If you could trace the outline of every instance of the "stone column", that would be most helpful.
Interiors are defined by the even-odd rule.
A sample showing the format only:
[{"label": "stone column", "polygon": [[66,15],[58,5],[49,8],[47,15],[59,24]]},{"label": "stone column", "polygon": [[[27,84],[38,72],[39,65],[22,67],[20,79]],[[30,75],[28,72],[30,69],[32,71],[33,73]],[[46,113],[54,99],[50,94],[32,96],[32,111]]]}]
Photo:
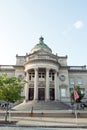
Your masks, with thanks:
[{"label": "stone column", "polygon": [[54,81],[55,87],[55,100],[58,100],[58,91],[57,84],[58,86],[57,81],[57,71],[55,71],[55,77]]},{"label": "stone column", "polygon": [[[29,97],[29,87],[28,83],[26,83],[25,88],[25,101],[28,101]],[[29,76],[27,71],[26,74],[26,81],[29,82]]]},{"label": "stone column", "polygon": [[59,72],[55,71],[55,100],[60,100],[60,96],[59,83],[59,77],[57,73]]},{"label": "stone column", "polygon": [[59,82],[59,75],[57,79],[57,84],[58,96],[58,100],[60,100],[60,93]]},{"label": "stone column", "polygon": [[38,100],[38,68],[35,68],[35,73],[34,86],[34,100]]},{"label": "stone column", "polygon": [[69,80],[67,78],[67,85],[66,89],[67,93],[66,91],[67,97],[67,101],[71,102],[70,101],[70,95],[69,84]]},{"label": "stone column", "polygon": [[45,93],[46,91],[46,96],[45,100],[49,100],[49,70],[50,69],[46,68],[46,88]]}]

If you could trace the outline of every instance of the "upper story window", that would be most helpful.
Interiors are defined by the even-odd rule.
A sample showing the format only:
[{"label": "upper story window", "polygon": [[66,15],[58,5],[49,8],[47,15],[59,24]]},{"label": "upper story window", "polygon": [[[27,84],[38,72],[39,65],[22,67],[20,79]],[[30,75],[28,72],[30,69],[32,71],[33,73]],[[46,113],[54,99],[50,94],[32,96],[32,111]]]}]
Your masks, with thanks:
[{"label": "upper story window", "polygon": [[38,77],[39,77],[39,81],[44,81],[45,79],[45,73],[43,72],[39,72]]},{"label": "upper story window", "polygon": [[73,85],[77,85],[75,84],[79,85],[82,85],[83,83],[83,81],[81,77],[74,77],[76,78],[73,77],[71,78],[70,79],[70,84]]},{"label": "upper story window", "polygon": [[49,76],[50,81],[54,81],[54,73],[53,72],[51,73],[50,71]]},{"label": "upper story window", "polygon": [[75,79],[74,78],[70,78],[70,84],[73,85],[75,84]]},{"label": "upper story window", "polygon": [[77,78],[77,84],[79,85],[83,84],[82,78]]},{"label": "upper story window", "polygon": [[21,74],[17,76],[19,77],[18,78],[21,80],[25,79],[23,78],[25,77]]},{"label": "upper story window", "polygon": [[29,72],[29,79],[30,81],[34,81],[35,74],[33,73],[35,72],[31,72],[30,74]]}]

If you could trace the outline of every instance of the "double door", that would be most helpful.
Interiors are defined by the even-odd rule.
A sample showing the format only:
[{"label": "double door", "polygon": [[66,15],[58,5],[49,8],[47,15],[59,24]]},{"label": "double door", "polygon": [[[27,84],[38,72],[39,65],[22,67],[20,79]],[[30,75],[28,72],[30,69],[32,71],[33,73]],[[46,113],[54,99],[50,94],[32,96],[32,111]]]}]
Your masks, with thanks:
[{"label": "double door", "polygon": [[[45,88],[38,88],[38,100],[45,100]],[[54,88],[50,88],[49,91],[49,96],[50,100],[55,100]],[[33,100],[34,98],[34,88],[29,88],[29,100]]]},{"label": "double door", "polygon": [[45,88],[38,88],[38,100],[45,100]]}]

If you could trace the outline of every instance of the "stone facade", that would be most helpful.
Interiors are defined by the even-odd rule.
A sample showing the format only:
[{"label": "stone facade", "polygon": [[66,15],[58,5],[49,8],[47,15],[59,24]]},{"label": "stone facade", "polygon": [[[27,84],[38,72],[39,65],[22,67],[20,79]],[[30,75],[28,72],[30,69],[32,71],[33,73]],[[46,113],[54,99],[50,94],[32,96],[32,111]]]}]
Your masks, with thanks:
[{"label": "stone facade", "polygon": [[44,41],[43,37],[40,37],[39,42],[30,52],[28,55],[28,53],[24,56],[20,56],[16,55],[16,65],[0,65],[0,74],[5,73],[6,73],[10,76],[15,76],[20,78],[23,79],[25,78],[28,81],[26,85],[25,86],[24,90],[21,95],[25,95],[25,101],[34,100],[53,100],[66,101],[70,101],[70,93],[75,85],[80,85],[82,94],[83,93],[85,93],[85,99],[87,96],[87,73],[86,66],[68,66],[67,63],[67,56],[61,56],[55,55],[53,54],[51,49],[44,43]]}]

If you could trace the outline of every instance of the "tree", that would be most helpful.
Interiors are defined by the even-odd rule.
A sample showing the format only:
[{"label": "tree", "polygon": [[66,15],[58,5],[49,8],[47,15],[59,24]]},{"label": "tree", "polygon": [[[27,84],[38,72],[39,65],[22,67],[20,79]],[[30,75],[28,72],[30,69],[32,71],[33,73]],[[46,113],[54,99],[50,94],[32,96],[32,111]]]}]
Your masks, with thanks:
[{"label": "tree", "polygon": [[[85,95],[81,93],[81,90],[79,85],[76,85],[73,90],[71,93],[71,100],[75,102],[80,103],[84,96]],[[74,89],[76,90],[79,96],[80,97],[76,100],[75,101],[74,94]]]},{"label": "tree", "polygon": [[[24,87],[24,83],[25,85],[26,81],[20,81],[22,80],[16,77],[8,77],[8,75],[7,74],[3,74],[1,75],[0,76],[0,100],[6,101],[7,103],[7,110],[5,111],[8,111],[8,105],[9,103],[13,103],[19,100],[23,99],[22,95],[21,97],[21,92]],[[7,117],[4,119],[7,120]]]}]

